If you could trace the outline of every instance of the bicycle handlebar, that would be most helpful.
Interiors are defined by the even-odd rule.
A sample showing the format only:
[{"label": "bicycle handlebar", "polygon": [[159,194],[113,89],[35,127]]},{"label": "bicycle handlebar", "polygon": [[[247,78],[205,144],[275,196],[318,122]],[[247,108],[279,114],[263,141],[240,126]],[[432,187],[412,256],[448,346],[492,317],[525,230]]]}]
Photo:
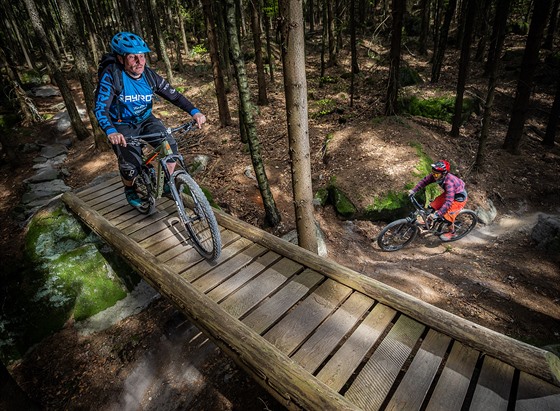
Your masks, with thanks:
[{"label": "bicycle handlebar", "polygon": [[166,131],[155,133],[146,134],[135,136],[126,136],[124,137],[127,143],[131,143],[136,141],[139,143],[141,143],[143,139],[147,138],[160,137],[164,137],[172,134],[182,130],[186,133],[190,131],[198,123],[194,120],[174,128],[166,128]]}]

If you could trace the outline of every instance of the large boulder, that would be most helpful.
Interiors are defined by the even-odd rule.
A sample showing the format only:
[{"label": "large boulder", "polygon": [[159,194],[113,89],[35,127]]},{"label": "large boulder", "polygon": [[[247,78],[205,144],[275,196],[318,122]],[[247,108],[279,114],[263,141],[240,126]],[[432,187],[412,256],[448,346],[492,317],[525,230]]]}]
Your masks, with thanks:
[{"label": "large boulder", "polygon": [[4,303],[6,308],[0,315],[0,324],[6,332],[2,334],[0,341],[0,352],[3,357],[19,357],[33,344],[55,331],[59,330],[69,320],[78,321],[83,320],[112,306],[127,295],[140,280],[139,276],[135,273],[95,234],[81,225],[60,201],[56,201],[38,211],[30,220],[27,226],[24,255],[25,266],[23,271],[15,270],[7,280],[10,300]]},{"label": "large boulder", "polygon": [[531,234],[532,240],[536,242],[537,248],[545,251],[557,256],[560,255],[560,217],[551,215],[540,214],[537,223],[533,228]]}]

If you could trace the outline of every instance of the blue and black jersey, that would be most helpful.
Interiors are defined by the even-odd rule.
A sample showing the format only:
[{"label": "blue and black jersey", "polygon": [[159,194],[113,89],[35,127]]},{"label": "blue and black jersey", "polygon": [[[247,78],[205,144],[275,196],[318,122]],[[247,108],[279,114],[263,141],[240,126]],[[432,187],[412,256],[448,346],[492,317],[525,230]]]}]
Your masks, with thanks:
[{"label": "blue and black jersey", "polygon": [[[139,79],[134,79],[122,70],[115,70],[109,65],[101,74],[96,92],[94,113],[100,126],[107,135],[117,132],[115,123],[140,124],[152,114],[152,103],[155,93],[191,115],[200,112],[187,98],[173,88],[168,82],[149,67],[145,67],[144,72]],[[115,86],[115,75],[122,75],[122,88],[117,96],[118,90]],[[154,85],[148,81],[148,74]]]}]

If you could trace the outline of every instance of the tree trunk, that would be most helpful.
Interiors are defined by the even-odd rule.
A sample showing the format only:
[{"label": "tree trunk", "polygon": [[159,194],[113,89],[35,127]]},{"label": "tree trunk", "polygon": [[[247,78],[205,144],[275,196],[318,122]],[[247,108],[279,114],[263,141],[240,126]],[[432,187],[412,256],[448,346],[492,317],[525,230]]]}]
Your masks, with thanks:
[{"label": "tree trunk", "polygon": [[244,63],[237,34],[234,0],[226,0],[227,15],[227,26],[230,42],[232,58],[236,69],[236,73],[240,104],[240,120],[245,126],[248,133],[248,143],[251,155],[252,162],[262,198],[265,211],[265,223],[270,226],[275,226],[280,222],[281,218],[272,195],[262,158],[260,151],[260,143],[257,136],[256,129],[253,119],[253,108],[250,101],[250,93],[247,82],[247,77]]},{"label": "tree trunk", "polygon": [[470,52],[472,40],[472,36],[474,29],[474,23],[478,2],[477,0],[464,0],[466,3],[466,15],[464,19],[464,37],[461,41],[461,54],[459,64],[459,70],[457,88],[454,111],[454,115],[452,123],[451,136],[458,137],[459,135],[462,118],[464,92],[468,76],[470,59]]},{"label": "tree trunk", "polygon": [[497,46],[498,44],[503,45],[505,39],[507,20],[510,10],[510,6],[511,0],[498,0],[495,12],[492,33],[490,40],[490,44],[488,52],[488,56],[485,65],[484,76],[489,75],[490,69],[496,64],[496,60],[500,60],[502,49],[501,45],[498,53]]},{"label": "tree trunk", "polygon": [[338,58],[337,54],[335,26],[335,20],[334,11],[333,0],[326,0],[327,20],[323,24],[327,24],[328,40],[328,47],[329,53],[328,64],[327,62],[328,67],[336,66],[338,63],[337,58]]},{"label": "tree trunk", "polygon": [[289,146],[291,164],[295,214],[299,245],[304,248],[315,253],[318,253],[318,243],[316,233],[316,225],[313,210],[313,194],[311,174],[308,117],[307,86],[305,68],[305,55],[304,24],[302,4],[302,0],[281,0],[279,5],[282,25],[282,57],[284,72],[284,87],[285,91]]},{"label": "tree trunk", "polygon": [[440,31],[437,49],[437,53],[434,55],[434,59],[432,69],[431,83],[438,83],[441,72],[441,69],[447,45],[449,30],[454,13],[456,8],[457,0],[449,0],[443,24]]},{"label": "tree trunk", "polygon": [[213,71],[214,84],[217,98],[220,122],[220,127],[225,127],[231,124],[231,115],[230,113],[227,99],[223,73],[220,64],[218,42],[216,37],[216,33],[214,17],[215,10],[213,9],[211,0],[203,0],[202,3],[205,16],[209,48]]},{"label": "tree trunk", "polygon": [[523,58],[514,102],[511,114],[511,118],[506,136],[502,147],[509,152],[515,154],[520,154],[520,145],[523,133],[533,82],[534,73],[539,62],[539,53],[548,16],[550,10],[551,0],[542,0],[534,3],[534,7],[528,36]]},{"label": "tree trunk", "polygon": [[32,25],[40,44],[48,65],[49,71],[53,76],[62,95],[68,113],[70,118],[71,124],[76,136],[80,140],[84,140],[89,137],[89,133],[82,121],[76,107],[72,92],[65,77],[60,68],[59,64],[54,55],[46,36],[43,23],[40,19],[36,6],[33,0],[23,0],[29,14]]},{"label": "tree trunk", "polygon": [[[476,159],[474,167],[475,170],[482,170],[485,166],[486,145],[488,138],[488,132],[491,119],[495,90],[497,83],[497,76],[499,64],[499,59],[493,59],[491,65],[487,68],[489,77],[487,95],[485,103],[483,116],[482,125]],[[494,26],[499,25],[505,25],[509,11],[511,0],[499,0],[496,7],[500,12],[496,14],[494,21]],[[491,45],[494,49],[495,55],[501,55],[505,38],[503,35],[492,39]]]},{"label": "tree trunk", "polygon": [[264,17],[265,34],[266,40],[266,44],[268,63],[269,70],[270,76],[270,81],[273,85],[274,81],[274,56],[272,52],[271,40],[270,31],[271,27],[270,26],[270,20],[267,12],[265,11],[263,15]]},{"label": "tree trunk", "polygon": [[158,8],[156,0],[150,0],[149,3],[153,17],[153,24],[152,26],[155,32],[155,43],[157,44],[166,67],[166,78],[168,82],[172,84],[174,80],[173,75],[171,64],[167,52],[167,48],[165,40],[160,26],[160,22],[158,12]]},{"label": "tree trunk", "polygon": [[257,74],[258,94],[257,105],[267,105],[268,101],[264,68],[262,53],[261,22],[259,10],[260,6],[255,3],[259,0],[249,0],[251,9],[251,22],[253,41],[255,52],[255,61]]},{"label": "tree trunk", "polygon": [[[107,151],[109,147],[106,142],[106,135],[99,126],[94,113],[95,104],[94,87],[89,69],[90,65],[87,57],[83,48],[78,41],[70,42],[70,47],[74,57],[76,71],[80,82],[83,93],[89,119],[93,130],[95,145],[97,149]],[[61,21],[64,29],[67,33],[67,38],[78,39],[82,37],[77,30],[78,25],[76,19],[70,6],[66,0],[57,0],[60,12]],[[86,44],[85,39],[82,39],[83,44]]]},{"label": "tree trunk", "polygon": [[560,0],[554,0],[553,6],[551,12],[549,26],[548,24],[547,34],[544,41],[543,48],[550,50],[553,48],[554,36],[556,30],[558,18],[558,14],[560,5]]},{"label": "tree trunk", "polygon": [[555,144],[555,138],[557,126],[559,122],[560,110],[560,76],[558,72],[559,68],[556,68],[556,75],[558,79],[555,97],[549,118],[546,130],[545,136],[542,142],[545,146],[553,148]]},{"label": "tree trunk", "polygon": [[390,60],[389,75],[385,111],[385,115],[388,116],[395,115],[397,111],[397,106],[398,98],[400,61],[402,29],[404,12],[406,7],[406,0],[392,0],[392,22],[391,39]]},{"label": "tree trunk", "polygon": [[430,17],[430,10],[431,2],[428,0],[421,0],[419,5],[421,16],[421,25],[419,38],[418,43],[419,43],[418,48],[421,55],[427,55],[427,42],[429,29]]}]

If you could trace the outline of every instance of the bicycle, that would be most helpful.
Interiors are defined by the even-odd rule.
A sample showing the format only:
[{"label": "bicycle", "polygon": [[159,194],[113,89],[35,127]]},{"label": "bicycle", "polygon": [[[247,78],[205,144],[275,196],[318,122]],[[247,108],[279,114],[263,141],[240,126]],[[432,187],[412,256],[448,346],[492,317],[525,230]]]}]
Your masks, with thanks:
[{"label": "bicycle", "polygon": [[[213,211],[204,193],[188,172],[182,155],[173,153],[167,138],[180,131],[183,137],[197,124],[194,120],[174,128],[167,128],[165,132],[147,134],[125,138],[128,144],[142,147],[142,165],[135,182],[135,188],[142,202],[136,209],[143,214],[152,214],[155,210],[156,201],[164,195],[164,186],[169,186],[169,194],[174,201],[176,206],[180,222],[189,235],[194,247],[202,256],[210,261],[214,261],[221,255],[221,240],[219,228]],[[143,139],[160,137],[164,138],[157,147],[153,147]],[[171,174],[166,166],[168,162],[176,162],[175,171]]]},{"label": "bicycle", "polygon": [[[413,241],[420,231],[430,233],[439,236],[449,231],[450,222],[439,220],[434,220],[429,217],[433,210],[423,207],[412,194],[409,198],[414,206],[414,209],[407,218],[398,219],[388,224],[380,233],[377,238],[377,242],[380,248],[385,251],[396,251],[401,249]],[[464,237],[474,229],[478,220],[475,211],[464,209],[459,212],[454,223],[455,233],[453,237],[446,241],[455,241]]]}]

